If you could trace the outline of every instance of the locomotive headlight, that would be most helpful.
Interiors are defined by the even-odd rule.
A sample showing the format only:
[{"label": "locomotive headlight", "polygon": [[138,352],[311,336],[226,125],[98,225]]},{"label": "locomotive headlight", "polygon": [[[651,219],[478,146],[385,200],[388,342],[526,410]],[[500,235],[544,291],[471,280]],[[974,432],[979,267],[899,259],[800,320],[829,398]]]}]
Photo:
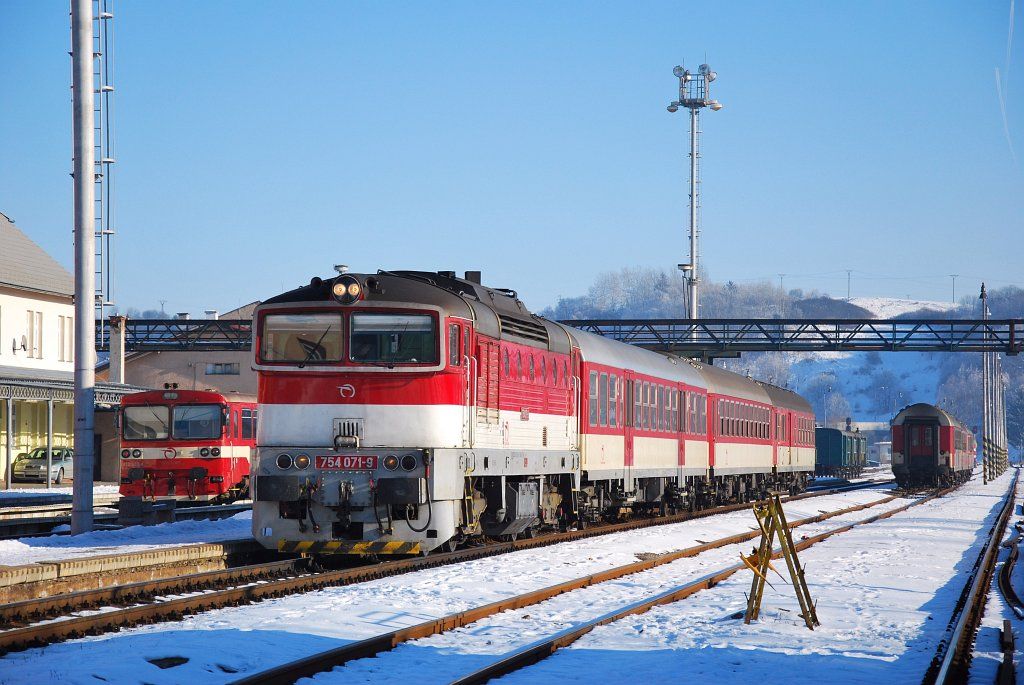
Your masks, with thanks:
[{"label": "locomotive headlight", "polygon": [[292,466],[294,462],[290,454],[279,454],[276,460],[276,463],[279,469],[286,470]]},{"label": "locomotive headlight", "polygon": [[132,456],[136,458],[141,458],[142,454],[142,453],[141,449],[135,448],[137,449],[132,450]]},{"label": "locomotive headlight", "polygon": [[203,457],[208,457],[210,454],[210,449],[205,447],[204,447],[200,449],[200,456]]},{"label": "locomotive headlight", "polygon": [[359,282],[354,276],[348,275],[341,275],[334,283],[332,287],[332,294],[337,301],[342,304],[351,304],[359,299],[362,293],[362,288]]},{"label": "locomotive headlight", "polygon": [[218,447],[214,447],[210,449],[210,454],[215,457],[219,457],[221,454],[221,449]]},{"label": "locomotive headlight", "polygon": [[121,457],[124,458],[128,458],[131,456],[131,452],[127,449],[123,449],[121,452]]},{"label": "locomotive headlight", "polygon": [[308,467],[310,463],[310,459],[308,455],[302,454],[295,457],[295,464],[296,468],[300,469],[304,469]]},{"label": "locomotive headlight", "polygon": [[399,459],[396,455],[390,454],[384,458],[383,463],[385,468],[390,471],[393,471],[397,469],[399,465]]},{"label": "locomotive headlight", "polygon": [[402,468],[407,471],[411,471],[415,469],[417,464],[416,456],[409,454],[403,456],[401,461]]}]

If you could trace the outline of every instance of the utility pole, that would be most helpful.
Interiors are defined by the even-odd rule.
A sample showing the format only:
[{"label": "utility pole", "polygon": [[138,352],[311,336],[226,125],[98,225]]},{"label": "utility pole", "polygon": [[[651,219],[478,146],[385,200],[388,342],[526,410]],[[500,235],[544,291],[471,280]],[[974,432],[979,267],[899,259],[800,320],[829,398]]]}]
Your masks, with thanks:
[{"label": "utility pole", "polygon": [[849,302],[851,298],[851,288],[852,270],[848,269],[846,270],[847,276],[847,302]]},{"label": "utility pole", "polygon": [[94,84],[93,23],[92,0],[71,0],[73,83],[73,159],[75,260],[74,385],[74,447],[75,453],[71,532],[77,534],[93,530],[93,487],[95,384],[95,254],[95,226]]},{"label": "utility pole", "polygon": [[[705,107],[709,107],[714,111],[722,110],[723,105],[716,100],[710,99],[710,84],[717,78],[717,74],[706,64],[700,64],[697,75],[680,65],[673,68],[673,74],[679,79],[679,99],[670,103],[667,108],[670,113],[675,113],[681,106],[690,110],[690,232],[689,236],[690,248],[690,261],[686,264],[679,264],[679,269],[683,271],[688,285],[688,318],[696,320],[699,316],[698,285],[699,279],[698,264],[699,208],[699,111]],[[694,329],[694,338],[698,333]]]},{"label": "utility pole", "polygon": [[955,281],[959,274],[950,274],[952,281],[952,303],[956,305],[956,298]]}]

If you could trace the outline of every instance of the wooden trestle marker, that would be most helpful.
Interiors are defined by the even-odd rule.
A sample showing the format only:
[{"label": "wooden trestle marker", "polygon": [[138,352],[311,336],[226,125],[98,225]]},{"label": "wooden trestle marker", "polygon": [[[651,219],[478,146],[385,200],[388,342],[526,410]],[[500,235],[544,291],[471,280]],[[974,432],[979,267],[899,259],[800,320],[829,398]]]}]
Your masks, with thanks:
[{"label": "wooden trestle marker", "polygon": [[[753,571],[753,579],[745,616],[745,624],[758,619],[765,584],[770,585],[768,581],[768,572],[773,571],[785,580],[784,576],[772,565],[772,559],[780,554],[785,559],[789,573],[801,610],[801,616],[810,630],[820,625],[816,613],[816,608],[809,594],[804,575],[804,570],[797,557],[797,553],[779,496],[773,493],[765,500],[756,503],[753,507],[762,534],[759,546],[747,557],[740,555],[744,564]],[[779,553],[773,553],[773,545],[777,535],[781,549]]]}]

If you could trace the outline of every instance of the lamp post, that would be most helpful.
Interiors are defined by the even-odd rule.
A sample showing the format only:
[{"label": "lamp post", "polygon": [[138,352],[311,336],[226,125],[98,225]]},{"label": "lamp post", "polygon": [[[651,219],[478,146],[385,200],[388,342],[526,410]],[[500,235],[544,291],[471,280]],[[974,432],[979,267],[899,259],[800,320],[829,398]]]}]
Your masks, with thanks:
[{"label": "lamp post", "polygon": [[690,220],[690,263],[678,265],[683,272],[688,286],[688,318],[698,319],[698,284],[699,280],[698,267],[699,203],[699,111],[707,106],[714,111],[722,109],[723,105],[718,101],[710,98],[710,84],[717,78],[717,74],[706,64],[701,64],[696,75],[682,66],[677,66],[672,70],[679,82],[679,100],[672,101],[667,108],[670,113],[677,112],[680,107],[690,110]]}]

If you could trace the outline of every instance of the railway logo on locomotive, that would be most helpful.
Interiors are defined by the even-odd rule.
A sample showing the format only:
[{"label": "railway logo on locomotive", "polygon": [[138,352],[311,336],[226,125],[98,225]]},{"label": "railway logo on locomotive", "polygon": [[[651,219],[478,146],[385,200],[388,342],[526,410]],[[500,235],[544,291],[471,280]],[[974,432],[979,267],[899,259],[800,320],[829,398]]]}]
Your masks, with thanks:
[{"label": "railway logo on locomotive", "polygon": [[172,459],[177,456],[177,452],[175,448],[169,448],[171,447],[163,449],[163,457],[167,459]]},{"label": "railway logo on locomotive", "polygon": [[344,384],[339,386],[338,385],[339,394],[341,398],[346,399],[354,398],[356,394],[356,390],[352,384]]}]

